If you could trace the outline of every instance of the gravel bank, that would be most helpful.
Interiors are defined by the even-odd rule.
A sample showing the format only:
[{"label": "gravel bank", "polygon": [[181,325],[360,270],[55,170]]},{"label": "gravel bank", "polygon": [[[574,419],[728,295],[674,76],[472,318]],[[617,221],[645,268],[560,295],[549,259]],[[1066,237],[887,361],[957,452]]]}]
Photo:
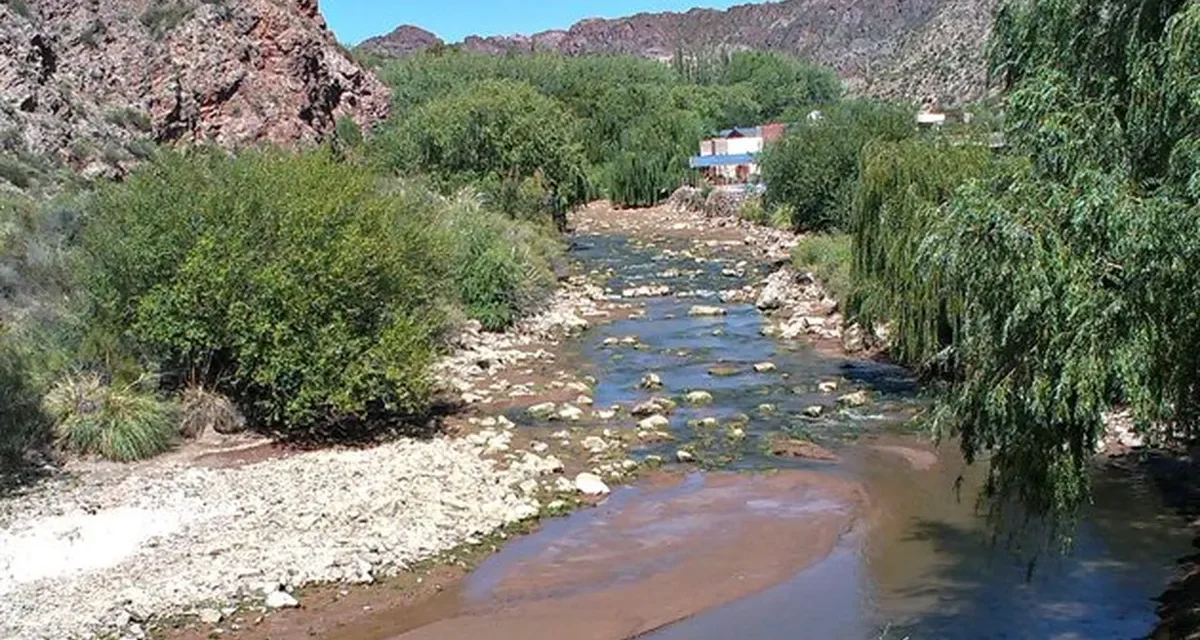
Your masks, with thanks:
[{"label": "gravel bank", "polygon": [[60,638],[117,631],[137,636],[140,620],[182,612],[201,602],[223,603],[242,596],[262,598],[264,591],[322,581],[369,581],[461,543],[467,538],[537,514],[537,503],[519,495],[512,487],[553,466],[532,459],[502,471],[465,441],[439,439],[428,442],[397,442],[368,450],[314,452],[233,469],[156,465],[120,473],[87,473],[44,483],[29,494],[0,502],[0,638]]}]

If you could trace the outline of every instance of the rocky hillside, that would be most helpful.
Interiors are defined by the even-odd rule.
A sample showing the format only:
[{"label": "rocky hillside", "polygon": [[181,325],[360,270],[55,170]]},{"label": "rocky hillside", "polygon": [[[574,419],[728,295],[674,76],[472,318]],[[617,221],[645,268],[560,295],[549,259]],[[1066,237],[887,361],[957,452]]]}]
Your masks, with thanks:
[{"label": "rocky hillside", "polygon": [[[462,49],[492,54],[514,51],[554,51],[567,54],[618,53],[668,59],[678,50],[753,49],[785,51],[836,68],[853,91],[880,96],[957,103],[980,96],[985,88],[984,50],[997,0],[787,0],[780,2],[741,5],[725,11],[694,9],[685,13],[640,14],[620,19],[588,19],[565,30],[547,31],[530,36],[470,37],[459,45]],[[390,34],[363,42],[363,51],[384,55],[396,55],[443,44],[434,34],[406,25]]]},{"label": "rocky hillside", "polygon": [[364,126],[387,115],[388,90],[339,46],[312,0],[0,0],[0,185],[27,182],[40,173],[64,165],[90,176],[118,174],[150,150],[153,142],[211,141],[226,146],[259,142],[287,144],[317,140],[331,132],[338,118],[347,115]]}]

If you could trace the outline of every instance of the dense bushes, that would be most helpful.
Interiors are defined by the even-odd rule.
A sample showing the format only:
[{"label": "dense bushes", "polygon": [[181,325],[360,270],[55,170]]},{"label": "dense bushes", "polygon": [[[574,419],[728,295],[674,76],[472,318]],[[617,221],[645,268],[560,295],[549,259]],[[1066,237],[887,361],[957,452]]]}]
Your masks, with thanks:
[{"label": "dense bushes", "polygon": [[842,227],[852,204],[857,180],[860,154],[864,146],[873,139],[900,140],[915,133],[911,110],[905,106],[871,101],[848,101],[831,105],[823,110],[821,118],[792,126],[782,140],[769,147],[762,162],[763,179],[769,186],[765,203],[768,208],[787,207],[792,215],[792,226],[800,230],[819,231]]},{"label": "dense bushes", "polygon": [[844,302],[851,292],[852,243],[850,236],[843,234],[810,234],[801,238],[792,252],[792,263],[799,270],[811,272],[832,298]]},{"label": "dense bushes", "polygon": [[451,203],[414,185],[382,189],[376,177],[323,151],[296,155],[279,152],[251,152],[232,158],[217,152],[164,155],[123,184],[107,186],[98,193],[84,234],[85,281],[93,303],[88,323],[93,343],[131,352],[142,362],[160,368],[168,386],[197,381],[230,394],[253,424],[298,430],[422,412],[430,395],[429,367],[438,347],[437,337],[451,306],[461,300],[468,312],[490,328],[503,328],[547,290],[550,249],[538,230],[487,211],[464,199]]},{"label": "dense bushes", "polygon": [[27,356],[23,354],[8,333],[0,334],[0,481],[14,468],[24,452],[45,440],[45,427],[47,422],[40,409],[40,396],[27,369]]},{"label": "dense bushes", "polygon": [[380,195],[374,177],[323,152],[295,155],[273,152],[246,153],[233,160],[218,152],[186,154],[167,154],[123,184],[106,186],[98,193],[84,234],[85,280],[92,299],[91,331],[120,338],[103,342],[131,350],[144,361],[160,364],[168,378],[218,382],[259,423],[305,427],[328,419],[363,418],[380,411],[421,411],[430,389],[426,370],[433,356],[431,335],[435,330],[437,297],[444,269],[432,252],[430,213],[401,198]]},{"label": "dense bushes", "polygon": [[[813,105],[838,100],[842,87],[834,72],[775,53],[741,52],[725,55],[700,56],[680,54],[673,66],[634,57],[612,56],[567,56],[548,54],[494,57],[441,49],[384,64],[378,72],[394,93],[393,127],[405,127],[413,135],[423,136],[413,117],[454,113],[458,101],[485,104],[521,86],[520,95],[512,95],[527,110],[554,111],[551,102],[574,118],[586,168],[579,174],[588,177],[586,195],[604,195],[620,206],[655,205],[688,178],[687,157],[696,153],[699,139],[711,131],[736,125],[745,126],[809,111]],[[441,159],[407,151],[396,154],[409,160],[408,169],[436,173],[448,170]],[[545,121],[552,131],[540,133],[553,140],[561,116],[555,115]],[[446,126],[449,135],[471,137],[474,131]],[[550,102],[537,101],[527,91],[531,87]],[[548,175],[546,182],[552,187],[560,181]],[[518,180],[527,174],[510,175]]]},{"label": "dense bushes", "polygon": [[451,278],[456,294],[469,318],[477,320],[488,330],[503,329],[532,310],[549,295],[556,281],[550,265],[560,249],[558,243],[535,227],[510,220],[485,210],[476,196],[468,191],[451,200],[439,216],[439,221],[447,236],[451,260]]},{"label": "dense bushes", "polygon": [[[372,144],[372,155],[382,168],[409,173],[425,171],[449,192],[471,183],[481,183],[499,189],[534,177],[545,186],[550,207],[560,212],[585,200],[587,193],[585,162],[579,137],[578,122],[558,102],[541,94],[527,83],[505,80],[485,80],[420,105],[404,118],[393,122],[384,134],[377,137]],[[520,211],[507,211],[514,216]]]}]

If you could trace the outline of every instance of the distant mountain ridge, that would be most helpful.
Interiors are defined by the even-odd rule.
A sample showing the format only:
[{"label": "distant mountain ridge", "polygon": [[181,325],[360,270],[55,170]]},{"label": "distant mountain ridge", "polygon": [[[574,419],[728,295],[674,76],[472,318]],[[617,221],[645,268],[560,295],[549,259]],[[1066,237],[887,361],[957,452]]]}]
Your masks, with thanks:
[{"label": "distant mountain ridge", "polygon": [[[725,10],[693,9],[684,13],[644,13],[617,19],[588,18],[564,30],[551,30],[530,35],[467,37],[458,48],[493,55],[515,52],[550,51],[569,55],[614,53],[666,59],[679,50],[744,49],[783,51],[836,68],[851,90],[859,94],[956,104],[980,97],[986,90],[985,44],[989,38],[993,16],[999,0],[786,0],[779,2],[742,5]],[[386,35],[364,40],[359,49],[377,55],[400,56],[446,44],[434,34],[407,24]]]}]

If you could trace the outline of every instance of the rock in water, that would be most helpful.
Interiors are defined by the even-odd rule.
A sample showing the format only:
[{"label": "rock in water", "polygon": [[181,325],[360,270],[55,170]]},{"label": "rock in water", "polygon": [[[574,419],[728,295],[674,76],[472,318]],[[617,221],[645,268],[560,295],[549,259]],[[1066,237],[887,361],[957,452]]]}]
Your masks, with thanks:
[{"label": "rock in water", "polygon": [[838,400],[839,404],[850,407],[862,407],[869,403],[869,394],[864,390],[860,390],[858,391],[841,396]]},{"label": "rock in water", "polygon": [[640,382],[640,387],[644,389],[659,389],[663,387],[663,382],[660,376],[655,373],[649,373],[644,376]]},{"label": "rock in water", "polygon": [[834,381],[826,381],[818,384],[818,390],[822,393],[829,394],[833,393],[837,390],[839,386],[838,382]]},{"label": "rock in water", "polygon": [[558,417],[564,420],[571,421],[578,421],[583,417],[584,413],[580,408],[568,404],[563,406],[558,412]]},{"label": "rock in water", "polygon": [[683,450],[678,450],[676,453],[676,457],[679,463],[687,463],[692,462],[696,459],[693,454],[687,451]]},{"label": "rock in water", "polygon": [[593,453],[600,453],[606,451],[609,445],[604,439],[596,436],[589,436],[582,441],[582,446],[590,452]]},{"label": "rock in water", "polygon": [[274,591],[266,595],[265,604],[270,609],[294,608],[299,606],[299,603],[294,597],[287,593],[282,591]]},{"label": "rock in water", "polygon": [[556,406],[552,401],[531,406],[527,409],[527,413],[532,417],[538,419],[543,419],[548,418],[554,415],[556,410]]},{"label": "rock in water", "polygon": [[711,393],[702,390],[698,390],[687,393],[684,398],[687,403],[695,405],[704,404],[708,404],[713,402],[713,397]]},{"label": "rock in water", "polygon": [[766,373],[770,372],[775,371],[777,367],[774,363],[768,362],[762,362],[754,365],[754,370],[759,373]]},{"label": "rock in water", "polygon": [[823,407],[819,405],[815,405],[807,407],[803,410],[804,415],[812,418],[816,418],[821,416],[823,412]]},{"label": "rock in water", "polygon": [[574,482],[576,490],[586,495],[607,495],[610,491],[609,487],[595,474],[583,472],[577,475]]},{"label": "rock in water", "polygon": [[667,427],[670,423],[669,419],[660,415],[653,415],[641,421],[637,425],[639,429],[651,431]]},{"label": "rock in water", "polygon": [[695,317],[704,317],[723,316],[727,313],[725,309],[721,307],[702,305],[695,305],[689,309],[688,315]]}]

